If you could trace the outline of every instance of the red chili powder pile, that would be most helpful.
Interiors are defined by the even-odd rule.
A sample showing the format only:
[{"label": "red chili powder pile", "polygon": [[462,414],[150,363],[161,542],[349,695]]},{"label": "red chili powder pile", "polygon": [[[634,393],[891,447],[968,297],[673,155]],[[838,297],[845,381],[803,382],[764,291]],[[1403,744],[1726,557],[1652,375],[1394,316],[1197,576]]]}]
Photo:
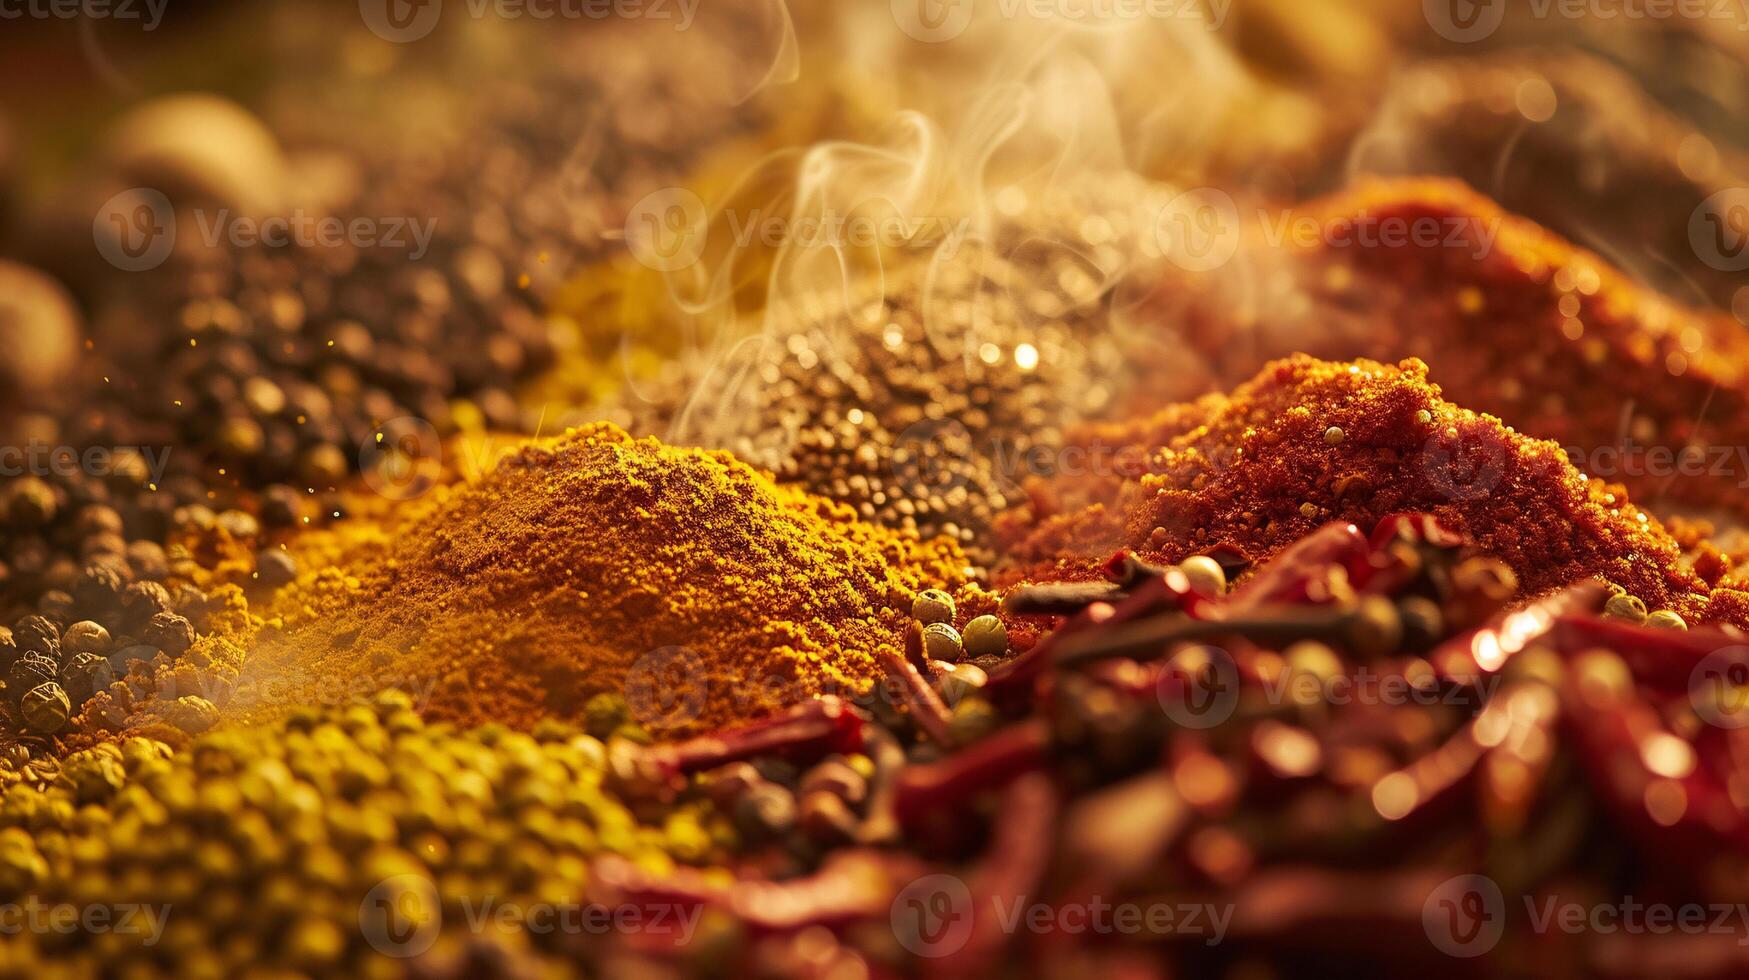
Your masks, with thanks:
[{"label": "red chili powder pile", "polygon": [[1236,304],[1231,283],[1211,274],[1174,275],[1149,301],[1158,320],[1179,325],[1173,351],[1208,368],[1199,393],[1243,382],[1261,360],[1301,352],[1328,358],[1424,359],[1450,399],[1581,452],[1595,474],[1621,481],[1645,504],[1672,502],[1749,514],[1745,464],[1736,447],[1749,446],[1749,331],[1723,311],[1690,308],[1659,295],[1596,255],[1503,208],[1455,180],[1417,178],[1369,181],[1291,212],[1323,233],[1272,240],[1278,225],[1260,221],[1244,254],[1262,293]]},{"label": "red chili powder pile", "polygon": [[1003,515],[997,527],[1008,558],[1002,581],[1081,577],[1117,548],[1128,548],[1151,560],[1169,562],[1224,547],[1260,562],[1327,522],[1348,519],[1367,529],[1392,512],[1428,511],[1470,536],[1478,552],[1497,557],[1513,568],[1527,597],[1594,575],[1621,586],[1655,609],[1672,609],[1690,622],[1749,621],[1749,593],[1721,587],[1730,562],[1707,546],[1688,555],[1657,520],[1629,502],[1624,488],[1580,475],[1557,444],[1520,435],[1496,419],[1451,405],[1427,379],[1427,365],[1413,358],[1392,366],[1370,361],[1329,362],[1299,355],[1272,363],[1232,393],[1171,406],[1144,420],[1086,428],[1077,438],[1093,471],[1055,477],[1032,487],[1030,502]]}]

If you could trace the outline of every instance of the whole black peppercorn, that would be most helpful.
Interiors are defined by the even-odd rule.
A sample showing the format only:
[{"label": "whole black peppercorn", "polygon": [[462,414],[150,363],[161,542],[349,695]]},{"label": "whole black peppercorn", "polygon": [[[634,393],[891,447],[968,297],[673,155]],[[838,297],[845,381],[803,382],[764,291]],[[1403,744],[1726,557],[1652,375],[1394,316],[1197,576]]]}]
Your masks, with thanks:
[{"label": "whole black peppercorn", "polygon": [[7,688],[9,695],[15,699],[20,698],[25,693],[39,686],[56,680],[59,672],[55,661],[37,653],[24,653],[9,668],[7,675]]},{"label": "whole black peppercorn", "polygon": [[113,677],[113,670],[107,658],[100,654],[87,652],[74,655],[61,672],[60,683],[73,705],[81,705],[98,691],[107,688]]},{"label": "whole black peppercorn", "polygon": [[20,712],[29,728],[43,734],[53,734],[65,727],[72,714],[69,698],[58,684],[50,682],[42,684],[28,691],[21,700]]},{"label": "whole black peppercorn", "polygon": [[62,636],[62,650],[65,657],[70,658],[81,653],[107,653],[112,643],[111,636],[101,624],[91,621],[82,621],[70,625]]},{"label": "whole black peppercorn", "polygon": [[172,604],[169,592],[161,583],[153,581],[143,581],[130,584],[126,589],[124,595],[124,606],[129,623],[137,625],[145,623],[158,613],[170,611]]},{"label": "whole black peppercorn", "polygon": [[38,653],[58,661],[60,654],[60,629],[48,618],[38,613],[24,617],[16,622],[12,629],[14,643],[20,653]]},{"label": "whole black peppercorn", "polygon": [[193,625],[187,618],[172,612],[161,612],[152,616],[142,631],[141,638],[145,643],[162,651],[173,659],[182,656],[194,642],[195,632]]},{"label": "whole black peppercorn", "polygon": [[81,538],[88,538],[103,534],[123,534],[124,526],[121,516],[113,507],[99,504],[91,504],[80,508],[74,520],[73,531]]},{"label": "whole black peppercorn", "polygon": [[38,600],[37,607],[40,614],[57,625],[63,625],[72,621],[76,618],[74,614],[76,604],[72,595],[65,591],[57,589],[52,589],[42,593]]},{"label": "whole black peppercorn", "polygon": [[76,605],[84,615],[100,615],[115,607],[119,602],[121,594],[128,581],[125,565],[119,567],[115,561],[95,561],[85,565],[73,586],[72,594]]},{"label": "whole black peppercorn", "polygon": [[15,524],[29,528],[42,527],[52,522],[58,509],[58,502],[53,488],[40,478],[32,475],[26,475],[14,481],[5,493],[5,516]]},{"label": "whole black peppercorn", "polygon": [[261,520],[270,526],[283,527],[299,525],[310,509],[297,488],[282,484],[275,484],[267,488],[263,493],[260,509]]},{"label": "whole black peppercorn", "polygon": [[168,575],[169,569],[168,562],[164,549],[154,541],[142,540],[129,543],[126,547],[126,560],[134,579],[161,579]]},{"label": "whole black peppercorn", "polygon": [[292,582],[297,576],[296,562],[288,552],[278,548],[267,548],[257,552],[257,575],[259,583],[270,589],[277,589]]}]

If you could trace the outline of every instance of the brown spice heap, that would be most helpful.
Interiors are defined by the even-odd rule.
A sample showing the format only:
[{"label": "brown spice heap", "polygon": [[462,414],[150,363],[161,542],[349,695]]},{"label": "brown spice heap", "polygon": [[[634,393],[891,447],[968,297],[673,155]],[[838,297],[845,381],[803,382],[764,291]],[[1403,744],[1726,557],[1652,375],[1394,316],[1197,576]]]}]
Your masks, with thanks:
[{"label": "brown spice heap", "polygon": [[1153,229],[1132,219],[1158,191],[1113,176],[1106,186],[1060,188],[1035,200],[1014,189],[1031,223],[1000,226],[989,252],[966,247],[953,260],[902,253],[874,275],[788,296],[764,314],[765,334],[735,345],[733,356],[708,355],[674,362],[656,383],[638,387],[624,403],[601,406],[599,415],[682,444],[725,447],[807,490],[851,504],[863,519],[932,536],[952,536],[982,570],[995,556],[987,549],[989,523],[1019,494],[1019,480],[1060,446],[1066,425],[1106,414],[1127,380],[1133,342],[1112,311],[1112,270],[1123,268]]},{"label": "brown spice heap", "polygon": [[1332,363],[1300,355],[1268,364],[1257,377],[1232,392],[1170,407],[1143,421],[1092,428],[1080,436],[1089,458],[1118,461],[1095,476],[1065,479],[1035,487],[1032,504],[1007,513],[998,526],[1010,553],[1006,579],[1080,577],[1116,548],[1131,548],[1149,560],[1172,561],[1223,547],[1263,561],[1326,522],[1348,519],[1369,530],[1380,517],[1403,511],[1429,511],[1470,536],[1479,552],[1500,558],[1516,572],[1527,597],[1594,575],[1615,583],[1655,608],[1673,610],[1689,621],[1749,621],[1749,595],[1717,586],[1729,568],[1718,556],[1694,566],[1684,562],[1681,548],[1659,522],[1632,504],[1621,487],[1581,476],[1554,443],[1527,438],[1491,417],[1446,403],[1421,361]]},{"label": "brown spice heap", "polygon": [[274,608],[281,620],[259,636],[249,672],[262,696],[240,695],[230,714],[240,718],[285,702],[355,697],[389,685],[410,691],[432,717],[464,723],[502,722],[523,726],[543,717],[581,718],[589,697],[625,686],[633,720],[660,734],[762,714],[791,701],[827,691],[860,692],[877,676],[877,648],[901,642],[910,600],[922,588],[963,583],[965,559],[953,545],[859,522],[850,508],[782,486],[725,453],[676,449],[601,423],[516,449],[479,482],[439,488],[378,530],[360,527],[315,537],[303,567],[322,567],[284,590]]}]

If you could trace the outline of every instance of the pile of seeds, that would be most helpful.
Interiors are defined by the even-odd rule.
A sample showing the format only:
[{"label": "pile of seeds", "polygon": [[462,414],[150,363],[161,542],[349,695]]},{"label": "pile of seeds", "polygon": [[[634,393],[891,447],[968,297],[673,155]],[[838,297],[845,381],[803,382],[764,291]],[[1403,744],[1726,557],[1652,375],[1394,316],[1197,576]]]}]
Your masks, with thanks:
[{"label": "pile of seeds", "polygon": [[[93,348],[81,369],[81,406],[55,436],[68,444],[173,446],[172,483],[182,504],[202,499],[208,488],[269,492],[277,498],[326,492],[377,457],[366,451],[386,422],[408,416],[422,441],[476,427],[528,432],[540,414],[515,400],[516,386],[548,368],[570,338],[556,337],[544,313],[553,294],[581,266],[618,250],[626,211],[644,193],[679,180],[705,149],[746,128],[754,112],[691,112],[677,98],[700,99],[699,65],[711,64],[720,84],[712,93],[752,88],[753,50],[732,49],[690,59],[631,58],[602,38],[547,46],[482,91],[454,95],[440,126],[403,124],[395,141],[381,138],[395,124],[354,108],[337,128],[332,114],[361,99],[354,87],[326,102],[320,133],[347,133],[340,144],[315,137],[308,110],[287,94],[270,92],[261,99],[291,138],[286,160],[332,157],[326,168],[304,163],[303,182],[280,191],[280,206],[375,223],[379,244],[298,242],[282,247],[236,244],[227,236],[208,247],[178,248],[161,268],[103,278]],[[235,202],[176,198],[178,229],[200,229]],[[675,42],[715,49],[744,38],[688,36]],[[203,119],[211,108],[192,100],[170,102],[177,111]],[[634,116],[612,109],[626,104],[644,107]],[[694,117],[714,121],[710,126],[680,125]],[[154,119],[172,131],[182,119]]]},{"label": "pile of seeds", "polygon": [[723,356],[704,356],[672,366],[664,382],[602,412],[680,444],[720,446],[813,492],[851,504],[865,520],[956,539],[981,568],[992,560],[984,534],[995,515],[1019,497],[1026,481],[1070,467],[1057,453],[1066,425],[1107,412],[1118,402],[1131,366],[1131,337],[1115,321],[1113,284],[1129,255],[1151,246],[1145,206],[1080,195],[1065,208],[1083,216],[1078,224],[1034,240],[1016,230],[979,258],[930,263],[907,257],[874,281],[852,282],[843,290],[773,298],[765,313],[767,331]]},{"label": "pile of seeds", "polygon": [[277,725],[211,735],[181,753],[142,737],[100,746],[10,783],[0,798],[0,893],[34,895],[38,903],[132,911],[97,937],[33,929],[8,939],[8,968],[65,970],[66,975],[235,976],[268,961],[309,974],[380,976],[395,955],[421,951],[427,964],[452,963],[461,976],[504,969],[505,957],[534,966],[580,937],[562,931],[467,929],[467,914],[486,903],[523,909],[540,902],[588,909],[588,857],[612,852],[651,874],[669,874],[677,862],[715,862],[736,837],[731,825],[702,802],[681,803],[648,820],[633,812],[609,787],[604,743],[573,729],[546,725],[530,735],[489,728],[462,734],[424,724],[406,696],[389,693],[369,705],[303,712]]}]

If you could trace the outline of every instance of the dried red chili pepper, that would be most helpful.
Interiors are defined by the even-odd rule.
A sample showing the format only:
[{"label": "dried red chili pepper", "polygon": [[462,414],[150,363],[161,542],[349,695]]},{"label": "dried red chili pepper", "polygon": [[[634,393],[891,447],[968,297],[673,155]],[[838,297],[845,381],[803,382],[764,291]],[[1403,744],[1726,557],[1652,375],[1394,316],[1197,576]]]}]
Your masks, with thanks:
[{"label": "dried red chili pepper", "polygon": [[958,807],[978,793],[1004,785],[1017,777],[1042,768],[1049,758],[1051,735],[1047,722],[1041,718],[1033,718],[1004,728],[938,762],[907,767],[897,780],[894,810],[901,824],[909,826],[928,814]]},{"label": "dried red chili pepper", "polygon": [[643,756],[663,772],[674,774],[698,772],[760,755],[775,754],[804,759],[836,752],[858,752],[863,744],[865,720],[847,703],[835,696],[824,696],[761,720],[715,733],[697,736],[680,742],[660,744],[643,749]]}]

